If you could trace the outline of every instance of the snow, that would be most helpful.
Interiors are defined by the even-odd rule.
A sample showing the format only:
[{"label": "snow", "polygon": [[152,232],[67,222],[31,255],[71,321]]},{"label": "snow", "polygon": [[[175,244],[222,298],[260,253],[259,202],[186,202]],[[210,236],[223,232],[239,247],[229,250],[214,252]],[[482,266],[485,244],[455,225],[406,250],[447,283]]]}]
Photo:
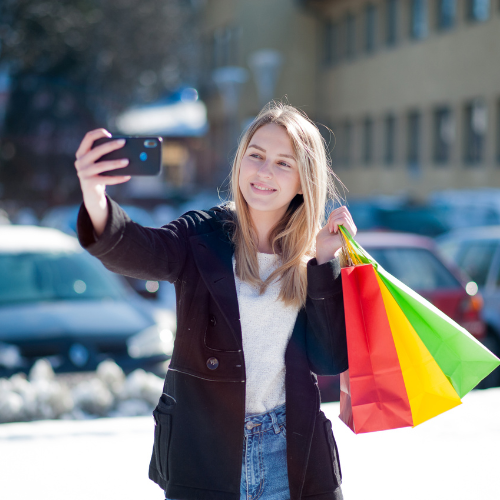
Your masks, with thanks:
[{"label": "snow", "polygon": [[31,368],[28,378],[23,374],[16,374],[8,379],[0,378],[0,423],[59,418],[64,419],[82,419],[108,416],[112,417],[150,415],[162,393],[163,379],[152,373],[148,373],[141,369],[136,369],[126,377],[122,369],[112,360],[103,361],[98,366],[96,372],[63,376],[56,376],[48,360],[40,359]]},{"label": "snow", "polygon": [[[356,435],[338,419],[339,403],[322,404],[322,409],[332,421],[341,459],[345,500],[449,500],[467,500],[471,499],[496,500],[500,496],[497,485],[498,463],[497,455],[500,442],[500,389],[491,389],[484,391],[474,391],[464,398],[464,404],[413,429],[403,429]],[[95,500],[163,500],[163,494],[159,487],[148,479],[148,467],[152,449],[154,424],[152,416],[140,417],[97,418],[89,420],[51,420],[4,424],[0,425],[0,498],[11,500],[87,500],[91,498]]]}]

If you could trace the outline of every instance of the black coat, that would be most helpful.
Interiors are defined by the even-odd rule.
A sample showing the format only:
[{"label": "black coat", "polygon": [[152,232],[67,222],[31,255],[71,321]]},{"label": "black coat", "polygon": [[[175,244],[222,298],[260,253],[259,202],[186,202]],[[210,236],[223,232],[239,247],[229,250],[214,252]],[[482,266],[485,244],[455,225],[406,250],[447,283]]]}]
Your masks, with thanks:
[{"label": "black coat", "polygon": [[[103,234],[95,241],[91,221],[83,204],[78,217],[78,233],[81,245],[113,272],[145,280],[166,280],[175,284],[177,301],[177,330],[173,354],[164,385],[163,394],[154,412],[156,427],[149,477],[164,489],[169,499],[240,500],[241,461],[244,439],[245,397],[245,362],[242,350],[242,337],[232,261],[233,247],[229,239],[228,224],[222,224],[231,214],[223,206],[206,211],[191,211],[160,229],[146,228],[132,222],[118,204],[109,198],[109,218]],[[306,307],[300,310],[285,354],[286,386],[287,463],[291,500],[337,500],[342,498],[340,464],[330,422],[320,410],[320,400],[316,375],[334,375],[347,369],[347,354],[340,268],[337,258],[318,266],[313,258],[307,265],[308,295]]]}]

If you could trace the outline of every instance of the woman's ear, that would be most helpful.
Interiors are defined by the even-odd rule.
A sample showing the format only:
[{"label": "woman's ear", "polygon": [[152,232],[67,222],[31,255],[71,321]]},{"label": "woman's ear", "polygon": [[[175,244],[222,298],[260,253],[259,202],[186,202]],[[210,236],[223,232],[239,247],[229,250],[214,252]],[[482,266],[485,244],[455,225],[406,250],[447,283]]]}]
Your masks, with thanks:
[{"label": "woman's ear", "polygon": [[300,186],[298,193],[296,194],[303,195],[303,192],[301,187]]}]

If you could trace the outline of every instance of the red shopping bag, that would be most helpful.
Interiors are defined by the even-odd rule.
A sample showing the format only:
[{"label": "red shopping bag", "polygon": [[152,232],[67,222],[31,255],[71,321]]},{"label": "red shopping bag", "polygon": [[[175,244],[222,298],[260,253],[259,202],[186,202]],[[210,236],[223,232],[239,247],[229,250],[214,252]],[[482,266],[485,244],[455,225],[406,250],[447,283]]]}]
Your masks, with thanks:
[{"label": "red shopping bag", "polygon": [[372,264],[365,264],[341,269],[345,312],[349,369],[341,375],[340,419],[356,433],[370,432],[402,427],[413,426],[412,414],[396,350],[379,285]]}]

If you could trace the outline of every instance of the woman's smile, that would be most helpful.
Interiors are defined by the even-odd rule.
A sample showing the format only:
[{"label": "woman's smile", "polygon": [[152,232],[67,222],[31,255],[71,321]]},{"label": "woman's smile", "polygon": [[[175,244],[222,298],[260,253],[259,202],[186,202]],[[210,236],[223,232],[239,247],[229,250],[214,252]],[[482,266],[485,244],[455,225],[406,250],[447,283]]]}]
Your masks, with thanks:
[{"label": "woman's smile", "polygon": [[277,190],[264,185],[264,184],[256,182],[257,183],[251,183],[253,190],[254,191],[259,194],[264,194],[266,195],[271,194],[277,191]]},{"label": "woman's smile", "polygon": [[301,190],[300,176],[297,162],[291,140],[285,129],[281,126],[271,123],[260,127],[254,134],[242,158],[239,176],[239,187],[247,203],[255,223],[266,211],[276,222],[285,214],[290,202]]}]

